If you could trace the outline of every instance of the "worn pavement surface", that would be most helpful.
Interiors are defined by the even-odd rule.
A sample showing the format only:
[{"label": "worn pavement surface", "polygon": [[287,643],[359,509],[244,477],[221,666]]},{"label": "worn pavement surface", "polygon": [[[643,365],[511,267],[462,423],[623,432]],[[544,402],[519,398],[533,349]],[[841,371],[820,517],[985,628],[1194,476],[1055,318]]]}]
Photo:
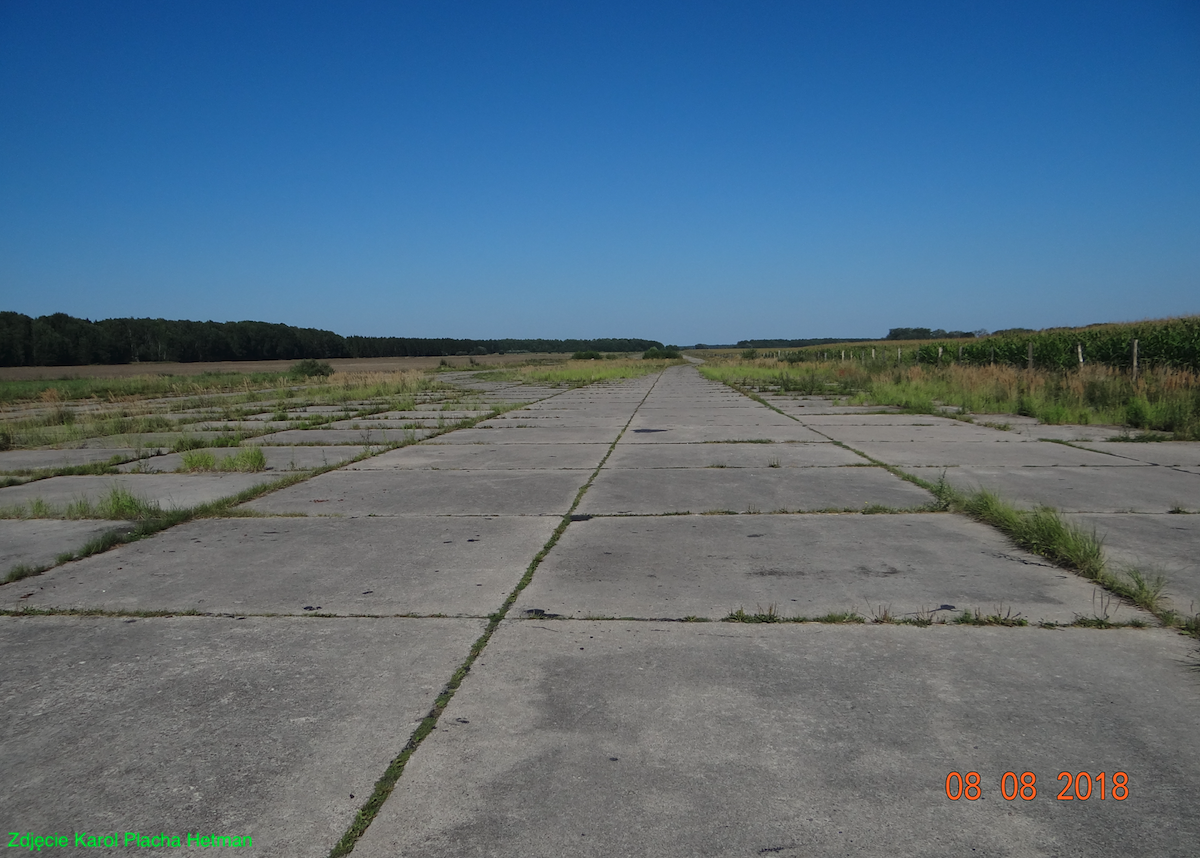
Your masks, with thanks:
[{"label": "worn pavement surface", "polygon": [[[871,413],[813,397],[757,402],[681,366],[643,379],[562,391],[480,382],[480,395],[534,403],[484,423],[322,474],[249,503],[253,517],[200,520],[0,588],[0,818],[8,832],[251,835],[254,855],[329,856],[426,715],[437,717],[393,786],[378,791],[352,850],[362,856],[761,855],[1191,856],[1200,840],[1200,683],[1195,644],[973,521],[935,509],[931,494],[898,474],[991,487],[1020,504],[1053,503],[1110,536],[1114,558],[1165,566],[1176,602],[1200,596],[1193,511],[1200,507],[1200,460],[1188,449],[1171,453],[1070,435],[1071,446],[943,418]],[[9,546],[8,553],[41,557],[72,528],[61,523]],[[1145,628],[1061,627],[1096,614],[1147,623]],[[179,495],[169,476],[128,475],[154,484],[165,503]],[[965,612],[1027,626],[953,624]],[[728,616],[811,619],[803,624],[726,622]],[[443,710],[434,704],[462,666],[470,666]],[[955,772],[980,786],[952,800]]]}]

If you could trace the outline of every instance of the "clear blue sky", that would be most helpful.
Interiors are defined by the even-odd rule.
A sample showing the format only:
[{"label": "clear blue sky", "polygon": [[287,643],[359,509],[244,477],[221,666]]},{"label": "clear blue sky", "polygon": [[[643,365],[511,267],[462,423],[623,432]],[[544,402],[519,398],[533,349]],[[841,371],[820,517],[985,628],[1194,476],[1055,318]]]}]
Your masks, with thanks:
[{"label": "clear blue sky", "polygon": [[1079,324],[1200,312],[1200,4],[1193,0],[978,2],[512,2],[161,2],[0,0],[0,307],[27,313],[275,321],[350,334],[479,337],[643,336],[683,344],[767,337],[882,335],[893,325],[966,329]]}]

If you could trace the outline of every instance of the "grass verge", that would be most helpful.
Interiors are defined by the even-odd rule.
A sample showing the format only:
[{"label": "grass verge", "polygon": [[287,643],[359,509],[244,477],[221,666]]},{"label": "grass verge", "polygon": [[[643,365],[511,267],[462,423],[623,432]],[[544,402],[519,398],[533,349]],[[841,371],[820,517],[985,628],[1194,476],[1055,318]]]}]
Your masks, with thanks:
[{"label": "grass verge", "polygon": [[[834,440],[835,444],[860,455],[898,477],[930,491],[936,499],[925,509],[961,513],[997,528],[1018,545],[1092,581],[1111,593],[1151,613],[1165,625],[1200,639],[1200,615],[1181,614],[1171,609],[1163,593],[1165,582],[1162,576],[1148,573],[1133,567],[1110,569],[1105,558],[1102,540],[1096,534],[1065,521],[1057,510],[1043,505],[1030,510],[1019,509],[992,492],[981,490],[971,493],[959,492],[946,482],[944,472],[936,483],[928,482]],[[792,419],[798,419],[775,408],[746,386],[746,379],[730,373],[711,373],[701,366],[701,372],[713,380],[719,381],[767,407]],[[1095,618],[1080,618],[1075,624],[1102,623],[1104,628],[1118,625],[1138,627],[1139,621],[1115,624],[1109,619],[1107,608]],[[996,621],[1012,619],[1005,617],[974,616],[969,622],[993,625],[1016,624]]]},{"label": "grass verge", "polygon": [[[1074,572],[1157,617],[1165,625],[1196,636],[1199,618],[1187,618],[1170,609],[1163,593],[1165,582],[1162,576],[1149,574],[1134,567],[1110,568],[1104,554],[1102,540],[1096,533],[1065,521],[1057,510],[1044,506],[1028,510],[1017,508],[990,491],[982,490],[963,494],[947,484],[944,475],[936,484],[925,484],[950,511],[959,512],[997,528],[1019,546]],[[1100,619],[1109,624],[1107,607]]]}]

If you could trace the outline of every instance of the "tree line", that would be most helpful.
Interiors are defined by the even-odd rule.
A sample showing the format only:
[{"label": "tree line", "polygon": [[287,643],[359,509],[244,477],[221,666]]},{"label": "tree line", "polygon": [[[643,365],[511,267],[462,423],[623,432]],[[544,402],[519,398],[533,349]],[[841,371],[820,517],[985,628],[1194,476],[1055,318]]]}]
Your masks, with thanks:
[{"label": "tree line", "polygon": [[901,327],[899,328],[891,328],[885,339],[890,340],[921,340],[974,338],[978,336],[987,336],[987,331],[968,332],[964,331],[948,331],[941,329],[933,329],[922,327]]},{"label": "tree line", "polygon": [[796,339],[756,339],[738,340],[737,348],[772,349],[799,348],[818,345],[825,345],[837,343],[868,342],[875,338],[818,338]]},{"label": "tree line", "polygon": [[342,336],[331,331],[255,321],[213,322],[126,318],[91,321],[60,313],[37,317],[6,311],[0,313],[0,366],[62,366],[162,361],[185,362],[351,358],[501,354],[519,352],[547,352],[566,353],[578,351],[641,352],[664,345],[658,341],[635,338],[561,339],[479,339]]}]

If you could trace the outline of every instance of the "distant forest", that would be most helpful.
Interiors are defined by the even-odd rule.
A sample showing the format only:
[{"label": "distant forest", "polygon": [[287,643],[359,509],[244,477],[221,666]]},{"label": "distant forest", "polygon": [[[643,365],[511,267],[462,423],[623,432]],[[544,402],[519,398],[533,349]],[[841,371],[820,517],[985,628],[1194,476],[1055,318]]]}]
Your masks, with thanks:
[{"label": "distant forest", "polygon": [[868,338],[859,337],[855,338],[819,338],[797,339],[762,339],[740,340],[737,344],[737,348],[754,348],[773,349],[802,348],[808,346],[871,341],[878,338]]},{"label": "distant forest", "polygon": [[62,366],[162,361],[189,362],[240,360],[280,360],[498,354],[518,352],[573,352],[580,351],[641,352],[664,344],[653,340],[630,338],[571,339],[472,339],[344,336],[324,330],[253,321],[225,322],[201,322],[154,319],[108,319],[94,322],[60,313],[34,318],[15,312],[0,312],[0,366]]},{"label": "distant forest", "polygon": [[948,331],[941,329],[934,329],[919,327],[891,328],[885,339],[890,340],[921,340],[974,338],[978,336],[986,336],[988,332],[984,331],[969,332],[963,331]]}]

